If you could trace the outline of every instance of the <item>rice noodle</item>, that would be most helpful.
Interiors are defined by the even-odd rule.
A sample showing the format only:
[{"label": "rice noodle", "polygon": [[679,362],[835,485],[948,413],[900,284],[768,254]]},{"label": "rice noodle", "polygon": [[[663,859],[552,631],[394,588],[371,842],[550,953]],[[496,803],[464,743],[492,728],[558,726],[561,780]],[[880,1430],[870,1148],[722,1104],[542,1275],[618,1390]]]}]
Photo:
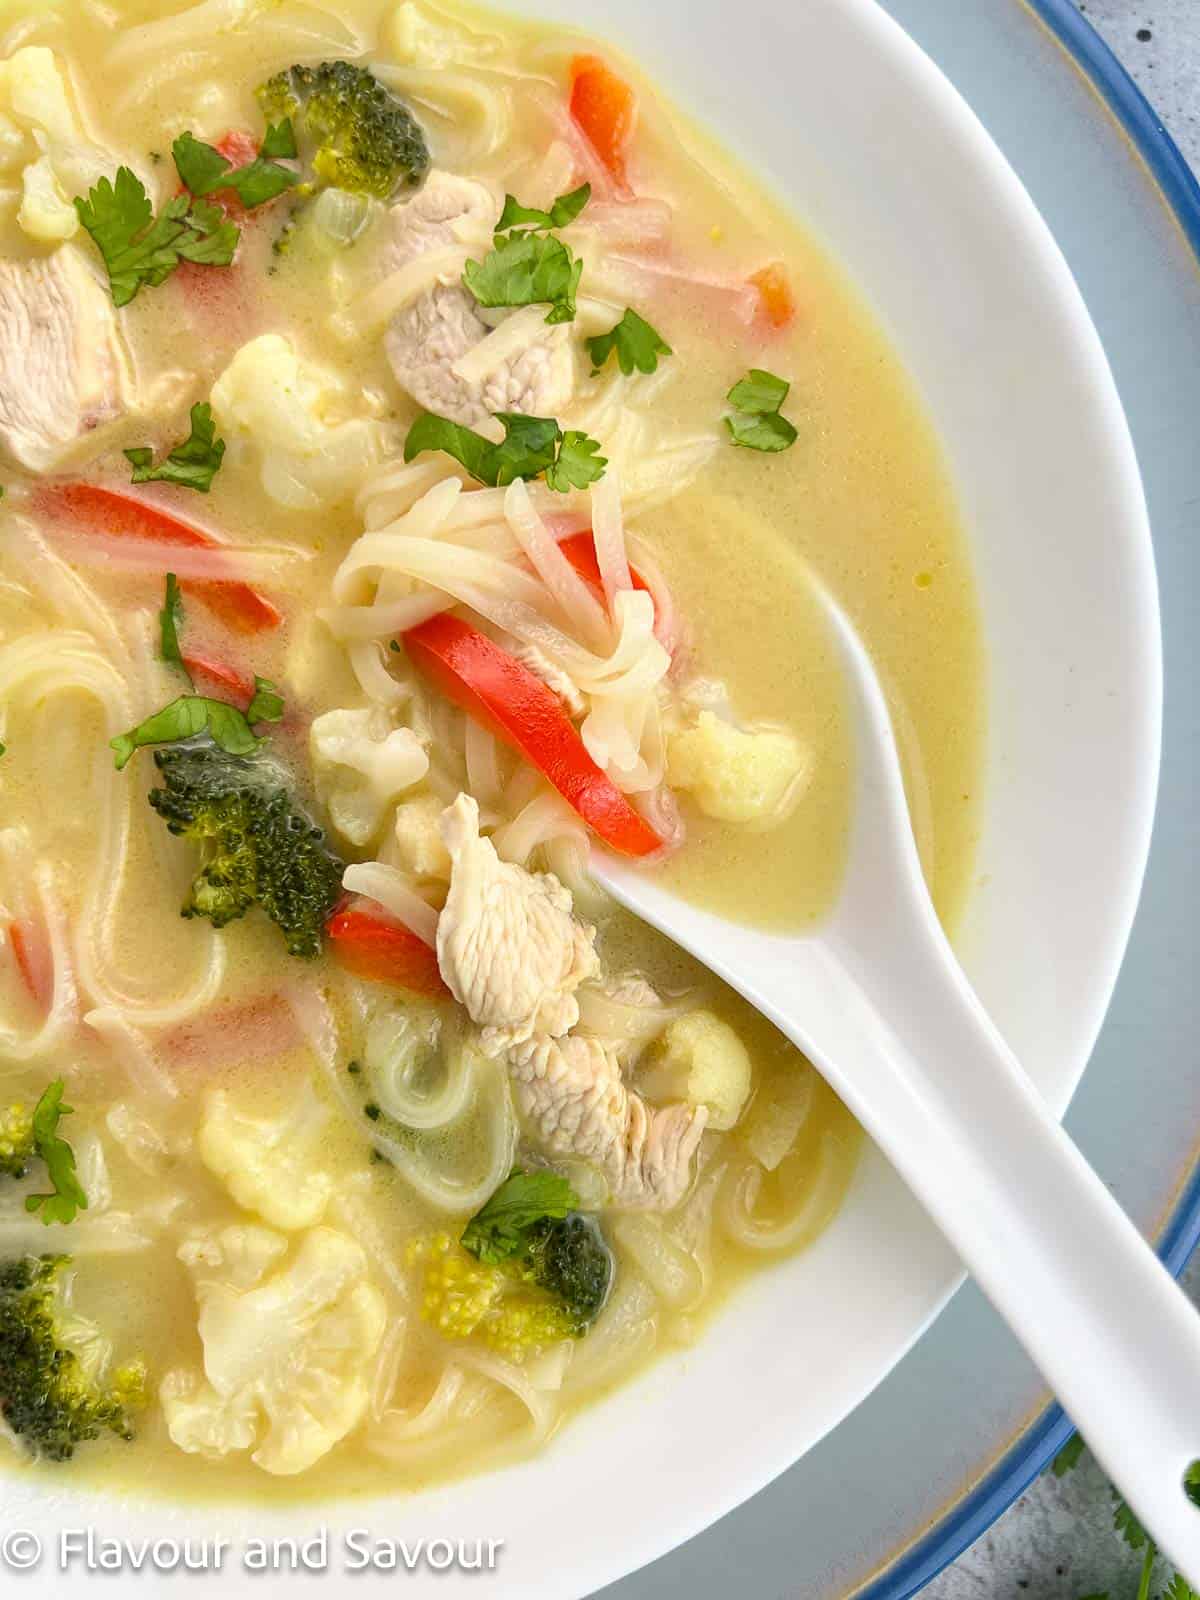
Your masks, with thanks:
[{"label": "rice noodle", "polygon": [[[377,1123],[369,1125],[372,1145],[427,1204],[448,1215],[464,1216],[478,1209],[511,1171],[517,1140],[517,1128],[506,1071],[472,1049],[469,1061],[473,1082],[466,1109],[457,1119],[427,1130],[399,1130],[394,1134]],[[353,1124],[363,1126],[363,1107],[352,1091],[340,1057],[338,1027],[326,996],[314,987],[294,984],[288,998],[319,1062],[328,1083]],[[474,1170],[455,1170],[454,1159],[457,1142],[478,1162]]]},{"label": "rice noodle", "polygon": [[350,864],[343,873],[343,886],[349,893],[360,895],[376,903],[391,917],[431,947],[436,943],[438,913],[417,891],[412,882],[399,868],[376,862]]},{"label": "rice noodle", "polygon": [[4,896],[7,906],[26,911],[28,885],[33,884],[35,903],[26,914],[36,918],[48,941],[51,983],[47,1006],[29,1030],[0,1016],[0,1074],[5,1074],[16,1064],[34,1059],[61,1048],[78,1020],[80,1005],[68,930],[56,877],[49,862],[35,860],[29,836],[25,829],[10,828],[0,831],[0,870],[3,874]]},{"label": "rice noodle", "polygon": [[108,1045],[127,1074],[134,1089],[153,1099],[170,1101],[178,1097],[178,1090],[172,1079],[155,1061],[148,1042],[116,1007],[99,1007],[85,1014],[83,1022]]},{"label": "rice noodle", "polygon": [[803,1186],[789,1214],[776,1222],[766,1222],[755,1214],[755,1207],[763,1182],[763,1169],[757,1162],[749,1159],[731,1166],[718,1196],[717,1215],[727,1237],[744,1249],[754,1252],[793,1250],[812,1242],[824,1229],[835,1214],[845,1193],[847,1173],[837,1134],[827,1130],[820,1135],[809,1181]]},{"label": "rice noodle", "polygon": [[614,466],[591,488],[592,524],[594,546],[606,601],[611,610],[617,592],[633,588],[625,541],[619,473]]},{"label": "rice noodle", "polygon": [[590,648],[601,652],[611,645],[612,630],[608,618],[594,595],[560,550],[557,542],[534,507],[525,483],[518,478],[506,490],[505,517],[518,543],[570,625],[576,629]]},{"label": "rice noodle", "polygon": [[648,1214],[628,1214],[618,1217],[613,1226],[613,1235],[617,1243],[630,1255],[661,1301],[674,1310],[683,1310],[697,1305],[702,1298],[705,1286],[702,1272],[690,1253],[668,1235],[660,1219]]},{"label": "rice noodle", "polygon": [[99,534],[62,536],[62,546],[74,565],[149,574],[159,577],[170,569],[178,578],[218,582],[257,582],[277,577],[291,564],[313,561],[312,553],[296,547],[190,547],[144,540],[134,542]]},{"label": "rice noodle", "polygon": [[[408,1128],[427,1130],[455,1121],[464,1113],[474,1085],[469,1054],[448,1020],[443,1027],[443,1019],[435,1009],[405,1006],[381,1011],[370,1023],[362,1055],[377,1102],[385,1113]],[[421,1067],[434,1055],[440,1058],[442,1068],[440,1084],[420,1094],[412,1087]]]}]

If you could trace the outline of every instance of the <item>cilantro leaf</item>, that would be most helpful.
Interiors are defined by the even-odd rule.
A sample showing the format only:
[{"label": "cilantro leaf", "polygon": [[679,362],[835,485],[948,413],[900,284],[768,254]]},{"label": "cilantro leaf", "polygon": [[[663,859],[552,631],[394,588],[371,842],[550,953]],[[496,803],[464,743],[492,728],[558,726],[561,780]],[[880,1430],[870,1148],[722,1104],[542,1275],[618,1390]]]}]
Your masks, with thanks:
[{"label": "cilantro leaf", "polygon": [[600,444],[582,431],[570,430],[563,434],[557,461],[546,470],[545,479],[548,487],[557,492],[566,493],[573,488],[582,489],[601,478],[607,465],[607,459],[599,455]]},{"label": "cilantro leaf", "polygon": [[576,297],[583,265],[561,241],[550,236],[531,233],[517,233],[505,239],[480,262],[468,261],[463,272],[463,282],[479,304],[487,308],[516,307],[545,303],[551,307],[546,319],[548,325],[573,321],[576,314]]},{"label": "cilantro leaf", "polygon": [[154,468],[152,451],[145,447],[126,449],[124,453],[133,466],[132,482],[165,481],[208,494],[216,473],[220,468],[226,448],[224,440],[216,438],[211,406],[206,402],[193,405],[190,413],[191,431],[188,438],[171,450],[163,463]]},{"label": "cilantro leaf", "polygon": [[585,183],[577,189],[556,199],[549,211],[524,206],[511,194],[507,195],[504,208],[495,231],[499,235],[518,229],[535,232],[564,228],[576,219],[591,200],[591,183]]},{"label": "cilantro leaf", "polygon": [[254,693],[245,715],[248,723],[269,722],[278,722],[282,720],[284,709],[284,699],[273,682],[256,675],[254,682]]},{"label": "cilantro leaf", "polygon": [[1053,1476],[1060,1478],[1064,1477],[1076,1467],[1085,1449],[1085,1442],[1081,1434],[1075,1433],[1056,1455],[1052,1466]]},{"label": "cilantro leaf", "polygon": [[766,453],[782,452],[795,443],[798,436],[795,428],[788,420],[777,413],[771,413],[758,417],[736,414],[725,419],[734,444]]},{"label": "cilantro leaf", "polygon": [[1183,1484],[1185,1493],[1194,1506],[1200,1507],[1200,1458],[1190,1464],[1185,1474]]},{"label": "cilantro leaf", "polygon": [[255,734],[245,714],[226,702],[195,695],[182,696],[129,731],[111,740],[117,770],[123,769],[137,749],[151,745],[177,742],[206,731],[221,749],[232,755],[251,755],[266,741]]},{"label": "cilantro leaf", "polygon": [[7,744],[0,740],[0,758],[7,754]]},{"label": "cilantro leaf", "polygon": [[790,384],[770,373],[760,369],[751,369],[748,375],[737,383],[726,397],[737,410],[752,415],[766,415],[780,411],[790,391]]},{"label": "cilantro leaf", "polygon": [[1183,1574],[1176,1572],[1164,1592],[1163,1600],[1200,1600],[1196,1592],[1189,1584]]},{"label": "cilantro leaf", "polygon": [[298,147],[291,118],[285,117],[279,124],[267,124],[267,129],[260,148],[260,156],[268,158],[296,159],[298,155]]},{"label": "cilantro leaf", "polygon": [[113,181],[102,177],[86,196],[73,201],[81,223],[99,249],[107,270],[114,306],[127,305],[144,285],[160,286],[184,258],[211,265],[229,265],[239,240],[239,230],[215,208],[198,203],[193,207],[189,195],[176,195],[156,218],[143,183],[131,169],[121,166]]},{"label": "cilantro leaf", "polygon": [[784,451],[795,443],[798,435],[794,425],[780,414],[780,409],[790,391],[790,384],[770,373],[759,369],[752,369],[749,374],[732,388],[726,399],[735,407],[734,415],[726,416],[725,421],[734,445],[769,453]]},{"label": "cilantro leaf", "polygon": [[226,266],[231,264],[240,236],[240,230],[218,207],[202,200],[196,200],[192,205],[187,217],[188,228],[178,241],[177,250],[179,258],[203,265]]},{"label": "cilantro leaf", "polygon": [[1137,1551],[1147,1545],[1148,1535],[1133,1511],[1125,1502],[1121,1500],[1114,1511],[1113,1524],[1115,1529],[1121,1536],[1130,1549]]},{"label": "cilantro leaf", "polygon": [[484,1264],[495,1265],[514,1256],[524,1248],[529,1230],[545,1220],[561,1220],[578,1207],[579,1202],[568,1180],[549,1170],[526,1172],[517,1168],[512,1173],[468,1223],[461,1237],[462,1246]]},{"label": "cilantro leaf", "polygon": [[167,573],[165,581],[164,605],[159,613],[160,633],[160,654],[163,660],[179,668],[191,688],[191,679],[183,659],[177,633],[183,622],[183,609],[181,593],[175,573]]},{"label": "cilantro leaf", "polygon": [[48,1194],[31,1194],[26,1197],[25,1206],[28,1213],[40,1212],[43,1224],[72,1222],[79,1210],[88,1208],[88,1198],[76,1174],[74,1153],[71,1145],[57,1135],[60,1118],[72,1113],[72,1108],[63,1103],[64,1083],[60,1078],[49,1085],[37,1103],[32,1118],[35,1152],[45,1165],[54,1191]]},{"label": "cilantro leaf", "polygon": [[172,144],[172,152],[180,179],[193,196],[200,197],[231,188],[247,209],[253,209],[273,199],[299,182],[299,173],[278,165],[270,157],[277,155],[293,157],[297,154],[294,134],[289,119],[269,127],[259,155],[244,167],[234,170],[229,160],[214,147],[199,141],[189,131],[181,135]]},{"label": "cilantro leaf", "polygon": [[548,487],[558,492],[568,492],[571,487],[583,487],[601,477],[608,461],[597,454],[600,445],[579,431],[564,433],[555,420],[510,413],[497,414],[505,430],[505,439],[498,445],[463,425],[426,413],[413,422],[405,443],[404,460],[411,461],[425,451],[443,451],[458,461],[475,480],[492,487],[505,487],[517,478],[532,479],[544,474]]},{"label": "cilantro leaf", "polygon": [[615,349],[621,371],[628,377],[636,370],[648,375],[657,371],[659,355],[670,356],[674,352],[657,331],[631,308],[627,308],[621,320],[608,333],[588,338],[586,342],[593,364],[593,377],[604,367],[610,355]]}]

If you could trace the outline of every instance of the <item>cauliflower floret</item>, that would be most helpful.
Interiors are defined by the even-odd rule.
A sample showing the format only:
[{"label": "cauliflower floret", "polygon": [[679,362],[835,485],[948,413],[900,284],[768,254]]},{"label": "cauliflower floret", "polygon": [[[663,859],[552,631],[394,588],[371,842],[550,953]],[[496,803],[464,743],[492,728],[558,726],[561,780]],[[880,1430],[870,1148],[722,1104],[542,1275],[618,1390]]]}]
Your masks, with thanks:
[{"label": "cauliflower floret", "polygon": [[[290,1475],[305,1471],[359,1424],[369,1403],[367,1369],[382,1339],[387,1317],[383,1298],[367,1281],[367,1259],[360,1245],[346,1235],[321,1227],[306,1235],[288,1264],[269,1278],[244,1287],[222,1272],[222,1263],[245,1263],[245,1249],[225,1229],[206,1244],[185,1246],[194,1275],[205,1370],[177,1369],[166,1375],[160,1388],[160,1399],[172,1441],[185,1451],[216,1459],[233,1452],[252,1450],[251,1460],[271,1474]],[[265,1274],[286,1242],[264,1249],[261,1239],[255,1247]],[[215,1272],[207,1255],[220,1256]]]},{"label": "cauliflower floret", "polygon": [[219,1230],[209,1227],[192,1230],[177,1249],[177,1258],[188,1267],[197,1285],[220,1281],[237,1290],[249,1289],[258,1283],[286,1252],[288,1243],[282,1235],[256,1224],[234,1224]]},{"label": "cauliflower floret", "polygon": [[18,223],[26,233],[42,242],[59,243],[71,238],[78,230],[78,215],[65,195],[47,155],[43,155],[39,160],[26,166],[23,173],[23,197],[18,213]]},{"label": "cauliflower floret", "polygon": [[739,1120],[751,1092],[753,1075],[750,1056],[736,1032],[718,1016],[708,1010],[697,1010],[671,1022],[655,1045],[640,1077],[640,1088],[654,1102],[683,1101],[708,1108],[708,1127],[721,1132],[733,1128]]},{"label": "cauliflower floret", "polygon": [[314,510],[343,501],[358,487],[365,473],[397,445],[394,429],[382,421],[358,416],[339,421],[329,420],[334,411],[345,407],[349,398],[337,377],[314,364],[301,362],[290,342],[279,334],[265,334],[240,347],[211,391],[211,405],[232,453],[258,459],[263,487],[275,502],[297,510]]},{"label": "cauliflower floret", "polygon": [[73,109],[67,80],[52,51],[45,46],[24,46],[6,60],[0,60],[0,104],[5,104],[12,119],[21,127],[41,129],[52,142],[68,146],[82,142],[85,136]]},{"label": "cauliflower floret", "polygon": [[328,1112],[313,1099],[303,1100],[282,1119],[265,1121],[249,1117],[236,1108],[224,1090],[211,1091],[196,1143],[205,1166],[222,1181],[237,1203],[279,1229],[308,1228],[321,1219],[333,1188],[333,1178],[316,1164],[320,1136],[328,1120]]},{"label": "cauliflower floret", "polygon": [[439,820],[444,807],[438,795],[424,794],[405,801],[397,807],[394,827],[397,857],[401,866],[417,878],[449,879],[451,870],[450,856],[441,835]]},{"label": "cauliflower floret", "polygon": [[764,821],[780,815],[810,771],[810,756],[790,733],[777,729],[743,731],[709,711],[701,711],[694,725],[669,736],[667,774],[669,786],[690,791],[703,813],[715,819],[733,822]]},{"label": "cauliflower floret", "polygon": [[378,712],[371,710],[333,710],[315,718],[310,729],[310,748],[318,791],[335,828],[351,843],[361,848],[371,843],[382,831],[387,811],[403,792],[422,780],[430,769],[428,756],[411,728],[392,729]]}]

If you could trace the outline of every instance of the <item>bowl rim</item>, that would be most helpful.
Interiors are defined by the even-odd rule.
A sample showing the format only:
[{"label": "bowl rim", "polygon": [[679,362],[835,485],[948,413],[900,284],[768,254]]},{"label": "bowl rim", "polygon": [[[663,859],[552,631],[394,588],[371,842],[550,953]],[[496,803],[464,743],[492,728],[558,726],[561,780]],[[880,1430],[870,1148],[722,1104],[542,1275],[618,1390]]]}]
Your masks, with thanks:
[{"label": "bowl rim", "polygon": [[[908,1600],[975,1543],[1046,1468],[1077,1431],[1060,1405],[1053,1403],[1025,1425],[994,1465],[926,1531],[854,1594],[857,1600]],[[1094,26],[1070,0],[1020,0],[1046,28],[1103,99],[1131,141],[1200,264],[1200,181],[1137,83]],[[1184,1179],[1182,1191],[1156,1243],[1157,1252],[1172,1275],[1178,1278],[1200,1241],[1200,1165],[1197,1161]]]}]

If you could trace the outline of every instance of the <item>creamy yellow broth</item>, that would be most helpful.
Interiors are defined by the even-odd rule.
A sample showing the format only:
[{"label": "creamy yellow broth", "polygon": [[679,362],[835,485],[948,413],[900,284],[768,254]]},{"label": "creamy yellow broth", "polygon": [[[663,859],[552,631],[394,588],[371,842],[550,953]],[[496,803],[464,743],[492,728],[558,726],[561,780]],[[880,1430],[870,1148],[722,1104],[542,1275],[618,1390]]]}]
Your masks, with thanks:
[{"label": "creamy yellow broth", "polygon": [[[673,205],[672,250],[701,270],[733,281],[775,260],[784,263],[799,307],[793,328],[766,338],[730,321],[727,308],[662,287],[647,312],[674,348],[656,422],[718,427],[727,390],[752,365],[786,376],[799,443],[781,456],[720,447],[682,492],[631,520],[661,568],[685,627],[675,672],[722,680],[742,722],[788,728],[811,755],[812,779],[784,821],[749,828],[708,821],[685,796],[686,842],[662,870],[690,897],[740,919],[782,927],[811,923],[835,898],[845,849],[851,777],[840,681],[804,580],[810,564],[849,610],[878,663],[897,717],[922,852],[942,917],[953,925],[969,885],[982,762],[983,658],[968,552],[937,443],[902,367],[840,268],[728,155],[671,109],[632,65],[619,63],[642,93],[635,171],[638,188]],[[589,904],[606,973],[643,973],[662,994],[711,1009],[738,1033],[753,1061],[753,1095],[733,1131],[706,1135],[693,1200],[665,1220],[664,1238],[694,1264],[696,1291],[675,1302],[660,1295],[610,1217],[619,1289],[642,1307],[607,1363],[573,1387],[613,1305],[576,1349],[547,1424],[529,1438],[525,1410],[500,1383],[484,1396],[483,1425],[450,1435],[444,1449],[397,1459],[372,1448],[370,1427],[359,1427],[299,1477],[269,1477],[240,1452],[214,1462],[176,1448],[152,1397],[131,1444],[102,1438],[62,1465],[14,1463],[14,1470],[175,1498],[296,1499],[394,1491],[481,1468],[544,1442],[552,1428],[663,1350],[693,1339],[739,1281],[778,1252],[746,1247],[724,1215],[802,1249],[833,1216],[852,1178],[860,1135],[849,1116],[794,1048],[697,965],[622,915]],[[0,1063],[3,1099],[31,1103],[51,1076],[64,1075],[75,1112],[63,1135],[103,1140],[117,1213],[166,1206],[170,1217],[141,1249],[78,1258],[75,1302],[111,1337],[118,1360],[143,1355],[153,1391],[166,1370],[202,1360],[192,1283],[175,1252],[190,1227],[248,1219],[193,1149],[206,1095],[218,1085],[264,1120],[311,1094],[332,1113],[320,1157],[398,1269],[369,1266],[392,1325],[421,1323],[404,1259],[408,1241],[465,1220],[438,1213],[371,1152],[367,1134],[301,1043],[223,1046],[217,1065],[187,1057],[175,1024],[142,1023],[134,1006],[130,1022],[178,1093],[165,1104],[130,1071],[127,1053],[85,1028],[47,1055]],[[100,710],[83,696],[45,691],[5,707],[0,825],[27,829],[36,858],[54,864],[57,900],[67,926],[111,906],[105,960],[165,1005],[200,979],[217,939],[227,962],[217,998],[200,1008],[204,1028],[235,1037],[255,1003],[285,991],[297,972],[274,928],[256,914],[218,934],[177,916],[195,853],[166,832],[143,799],[155,776],[147,754],[114,779]],[[286,198],[247,223],[235,268],[142,291],[119,315],[142,385],[159,384],[162,424],[118,423],[106,454],[77,473],[124,485],[120,446],[153,442],[157,454],[186,433],[186,416],[247,340],[270,330],[347,377],[347,412],[394,422],[400,440],[416,409],[394,383],[377,338],[341,344],[329,321],[372,282],[371,231],[334,261],[305,247],[302,209],[289,249],[275,250],[291,205]],[[105,63],[131,26],[172,13],[160,0],[0,5],[0,55],[27,44],[48,44],[66,67],[94,142],[158,184],[160,202],[175,190],[169,145],[184,129],[213,141],[231,127],[261,128],[253,87],[300,55],[318,60],[283,34],[287,3],[171,64],[154,55],[114,70]],[[344,653],[315,615],[363,521],[351,497],[313,513],[287,510],[266,496],[253,463],[228,461],[207,498],[169,490],[162,500],[242,545],[291,543],[312,554],[308,564],[266,587],[288,614],[283,629],[238,642],[238,664],[280,683],[294,717],[274,737],[311,803],[303,721],[364,700]],[[452,29],[452,81],[503,87],[510,130],[502,150],[457,169],[511,189],[544,151],[545,123],[521,109],[525,81],[561,93],[577,40],[512,18],[448,6],[421,12]],[[152,656],[162,579],[79,568],[110,616],[148,618],[142,681],[129,687],[136,718],[180,691]],[[64,626],[63,610],[0,557],[0,646]],[[419,1408],[457,1356],[452,1342],[419,1330],[381,1406]],[[472,96],[428,85],[415,71],[410,98],[439,164],[453,166],[455,111],[470,123]],[[362,36],[369,61],[387,63],[397,38],[391,0],[343,0],[323,13]],[[96,899],[92,877],[108,805],[130,807],[124,878]],[[339,1072],[356,1052],[354,992],[325,961],[305,973],[327,997],[341,1028]],[[111,1130],[119,1106],[145,1113],[167,1145],[150,1173]],[[769,1170],[753,1154],[760,1129],[800,1093],[808,1101],[786,1154]],[[186,603],[187,648],[218,656],[231,642],[200,603]],[[37,1014],[11,959],[0,963],[0,1008],[30,1030]],[[0,196],[0,257],[37,254]],[[468,1169],[481,1157],[470,1124],[452,1134],[445,1159]],[[9,470],[0,518],[26,515],[28,480]],[[70,1229],[46,1229],[46,1249],[71,1250]],[[468,59],[481,37],[498,41],[483,69]],[[333,1206],[327,1224],[355,1232],[354,1220]]]}]

